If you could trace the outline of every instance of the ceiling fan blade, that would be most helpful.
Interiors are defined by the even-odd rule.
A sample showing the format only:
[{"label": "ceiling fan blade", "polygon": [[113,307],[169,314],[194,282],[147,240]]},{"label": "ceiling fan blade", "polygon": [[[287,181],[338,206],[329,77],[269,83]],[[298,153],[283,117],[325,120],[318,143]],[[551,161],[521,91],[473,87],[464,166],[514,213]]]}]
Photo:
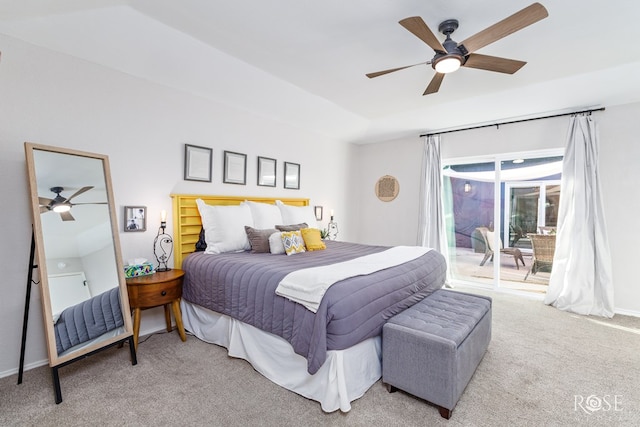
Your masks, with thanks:
[{"label": "ceiling fan blade", "polygon": [[403,19],[398,23],[428,45],[435,51],[447,52],[446,51],[442,44],[425,23],[421,17],[416,16]]},{"label": "ceiling fan blade", "polygon": [[464,67],[473,68],[509,74],[512,74],[516,72],[527,63],[523,61],[478,54],[470,54],[463,65]]},{"label": "ceiling fan blade", "polygon": [[75,203],[71,204],[74,206],[85,205],[106,205],[109,203],[107,202],[88,202],[84,203]]},{"label": "ceiling fan blade", "polygon": [[426,95],[438,92],[439,89],[445,75],[444,73],[436,73],[427,87],[424,93],[423,92],[423,96]]},{"label": "ceiling fan blade", "polygon": [[45,206],[50,204],[54,202],[53,200],[48,198],[42,197],[38,197],[39,203],[40,205],[44,205]]},{"label": "ceiling fan blade", "polygon": [[74,218],[69,211],[65,211],[67,212],[62,212],[61,211],[60,216],[63,221],[72,221],[76,220]]},{"label": "ceiling fan blade", "polygon": [[49,206],[40,206],[40,210],[39,208],[40,213],[43,213],[48,212],[51,210],[47,207]]},{"label": "ceiling fan blade", "polygon": [[473,52],[508,35],[520,30],[549,16],[546,8],[539,3],[534,3],[529,6],[476,34],[458,44],[463,45],[469,53]]},{"label": "ceiling fan blade", "polygon": [[75,193],[65,200],[68,202],[75,197],[85,192],[94,188],[93,186],[85,186],[80,189]]},{"label": "ceiling fan blade", "polygon": [[406,66],[390,69],[385,70],[367,74],[365,75],[369,78],[373,78],[390,73],[401,70],[419,65],[427,64],[429,62],[422,62],[420,63]]}]

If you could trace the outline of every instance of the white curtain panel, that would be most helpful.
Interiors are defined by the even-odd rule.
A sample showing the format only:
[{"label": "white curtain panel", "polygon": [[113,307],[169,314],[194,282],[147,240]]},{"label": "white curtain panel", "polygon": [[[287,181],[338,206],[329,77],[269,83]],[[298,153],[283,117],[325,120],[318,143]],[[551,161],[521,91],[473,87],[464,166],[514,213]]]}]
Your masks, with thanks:
[{"label": "white curtain panel", "polygon": [[420,186],[419,217],[418,237],[417,241],[418,245],[436,249],[444,255],[447,263],[447,273],[446,284],[450,286],[450,275],[448,246],[446,234],[442,190],[443,184],[440,148],[440,135],[430,135],[425,138],[423,148],[423,154]]},{"label": "white curtain panel", "polygon": [[614,311],[611,259],[605,223],[598,168],[598,150],[599,144],[596,124],[591,116],[580,115],[571,117],[563,165],[556,247],[548,289],[544,302],[560,309],[586,315],[596,315],[606,317],[613,317]]}]

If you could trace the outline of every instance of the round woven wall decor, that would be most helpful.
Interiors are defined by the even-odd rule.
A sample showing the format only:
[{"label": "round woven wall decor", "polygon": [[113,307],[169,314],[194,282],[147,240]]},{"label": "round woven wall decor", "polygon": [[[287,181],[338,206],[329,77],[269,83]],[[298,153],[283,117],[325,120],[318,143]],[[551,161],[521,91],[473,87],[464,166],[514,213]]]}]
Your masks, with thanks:
[{"label": "round woven wall decor", "polygon": [[378,198],[382,201],[387,202],[394,200],[397,196],[399,192],[399,184],[398,180],[394,177],[389,175],[385,175],[378,180],[375,186],[375,193]]}]

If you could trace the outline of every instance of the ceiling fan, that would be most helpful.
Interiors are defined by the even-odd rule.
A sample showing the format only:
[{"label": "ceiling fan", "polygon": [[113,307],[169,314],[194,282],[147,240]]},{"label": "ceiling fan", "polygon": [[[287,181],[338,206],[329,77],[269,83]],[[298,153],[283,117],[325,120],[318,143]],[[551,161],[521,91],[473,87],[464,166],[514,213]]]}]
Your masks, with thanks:
[{"label": "ceiling fan", "polygon": [[478,54],[474,52],[488,45],[547,17],[548,13],[545,7],[538,3],[534,3],[525,8],[470,37],[459,43],[451,39],[451,34],[457,29],[459,24],[456,19],[444,20],[437,29],[446,36],[446,40],[441,43],[420,17],[410,17],[399,21],[401,25],[433,49],[436,53],[431,60],[411,65],[366,74],[367,77],[372,78],[419,65],[430,64],[436,73],[422,95],[426,95],[438,92],[445,74],[455,71],[461,66],[503,73],[512,74],[524,66],[527,62],[504,58]]},{"label": "ceiling fan", "polygon": [[65,190],[63,187],[57,186],[49,189],[56,194],[56,198],[51,199],[43,197],[39,197],[40,213],[44,213],[52,211],[58,213],[63,221],[73,221],[76,219],[71,215],[70,210],[73,206],[89,204],[107,204],[107,202],[77,203],[72,203],[71,200],[83,193],[94,188],[93,186],[87,186],[83,187],[67,198],[63,197],[60,193]]}]

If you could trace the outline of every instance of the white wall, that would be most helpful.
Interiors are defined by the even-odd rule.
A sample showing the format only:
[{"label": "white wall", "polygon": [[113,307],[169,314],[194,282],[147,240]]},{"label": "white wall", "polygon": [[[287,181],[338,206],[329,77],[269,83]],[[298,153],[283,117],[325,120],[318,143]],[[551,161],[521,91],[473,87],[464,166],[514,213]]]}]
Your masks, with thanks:
[{"label": "white wall", "polygon": [[[1,222],[4,226],[0,254],[5,266],[0,284],[0,377],[17,371],[31,231],[30,211],[23,142],[28,141],[106,154],[110,157],[115,199],[122,229],[123,206],[147,205],[147,231],[143,233],[120,233],[123,258],[144,257],[153,260],[152,245],[161,210],[171,211],[170,192],[193,193],[309,197],[312,204],[325,206],[325,225],[332,208],[340,225],[339,239],[379,244],[416,244],[421,147],[419,137],[366,146],[346,146],[329,138],[202,98],[180,92],[0,35],[0,174]],[[640,104],[608,108],[595,116],[601,126],[601,171],[614,270],[616,308],[640,313],[640,288],[636,287],[635,250],[632,246],[635,218],[640,206],[634,187],[640,176],[635,163],[640,150],[634,136],[640,133]],[[443,157],[455,157],[530,150],[563,146],[567,120],[555,119],[454,134],[443,136]],[[207,146],[214,149],[213,183],[183,181],[183,143]],[[28,368],[46,359],[38,287],[33,285],[26,358]],[[222,184],[222,150],[238,151],[248,155],[247,186]],[[278,186],[273,189],[255,185],[257,155],[278,158]],[[378,178],[388,174],[399,178],[400,192],[395,202],[382,203],[374,195],[374,185]],[[301,190],[283,190],[281,181],[283,160],[301,163]],[[162,329],[164,320],[161,309],[144,313],[141,333]],[[270,102],[288,102],[276,98]]]},{"label": "white wall", "polygon": [[[31,230],[30,209],[23,142],[27,141],[109,155],[118,220],[122,230],[123,206],[147,205],[147,231],[139,233],[120,233],[123,259],[142,257],[153,260],[152,246],[162,210],[171,211],[170,194],[174,192],[197,194],[228,194],[254,196],[308,197],[313,205],[323,205],[326,213],[333,208],[338,215],[346,212],[348,204],[347,182],[352,149],[332,139],[215,102],[158,85],[0,35],[0,177],[1,221],[4,225],[0,255],[4,265],[0,288],[0,377],[17,371],[19,355]],[[211,147],[214,154],[213,183],[183,181],[183,152],[185,143]],[[27,367],[42,363],[46,356],[38,286],[33,286],[26,356]],[[247,186],[222,184],[222,153],[224,149],[248,154]],[[256,182],[257,155],[278,159],[278,183],[276,188],[257,187]],[[301,164],[301,190],[284,190],[282,184],[283,160]],[[164,321],[161,309],[144,311],[141,333],[162,329]],[[349,240],[350,227],[341,227],[340,236]],[[172,218],[168,218],[168,232],[172,233]],[[285,97],[272,102],[289,102]],[[221,79],[222,73],[212,78]]]},{"label": "white wall", "polygon": [[[640,132],[640,103],[610,107],[603,112],[594,113],[594,117],[600,128],[600,173],[613,266],[615,307],[617,312],[640,316],[640,289],[637,285],[637,251],[634,236],[637,214],[640,210],[640,200],[636,187],[640,179],[640,169],[637,165],[637,160],[640,156],[640,146],[637,142],[637,136]],[[418,199],[421,162],[422,139],[417,137],[376,144],[358,146],[353,186],[363,191],[354,192],[359,222],[357,239],[367,243],[412,245],[416,243],[418,212]],[[538,150],[564,147],[569,118],[563,117],[474,130],[442,135],[441,150],[444,159]],[[385,174],[394,175],[399,179],[400,193],[397,199],[388,203],[379,202],[373,191],[376,180]]]},{"label": "white wall", "polygon": [[[422,152],[419,138],[399,140],[382,143],[358,146],[356,150],[357,154],[357,166],[355,167],[354,192],[353,214],[358,218],[357,241],[368,244],[395,245],[416,245],[417,236],[419,179],[421,170]],[[399,192],[396,198],[390,202],[380,201],[375,194],[375,185],[380,177],[390,175],[398,179]]]},{"label": "white wall", "polygon": [[[85,273],[88,286],[92,297],[100,294],[118,286],[118,277],[117,272],[113,268],[113,245],[108,245],[100,250],[84,255],[82,259],[83,271]],[[104,262],[108,260],[111,262]]]}]

